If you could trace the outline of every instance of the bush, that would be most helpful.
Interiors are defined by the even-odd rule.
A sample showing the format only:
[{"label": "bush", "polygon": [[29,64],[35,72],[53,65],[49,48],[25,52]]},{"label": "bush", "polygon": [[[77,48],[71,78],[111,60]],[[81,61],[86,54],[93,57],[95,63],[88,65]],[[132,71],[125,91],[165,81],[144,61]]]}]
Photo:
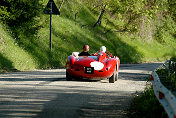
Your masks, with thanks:
[{"label": "bush", "polygon": [[170,91],[176,92],[176,57],[172,57],[168,63],[169,64],[168,67],[164,68],[162,68],[162,67],[157,70],[157,74],[158,74],[162,83],[166,88],[167,86],[167,89],[172,90]]},{"label": "bush", "polygon": [[146,90],[141,95],[134,97],[134,98],[129,110],[129,117],[132,118],[166,118],[168,117],[165,111],[164,110],[164,109],[159,102],[156,97],[153,90],[152,86],[148,87],[150,88],[146,88]]}]

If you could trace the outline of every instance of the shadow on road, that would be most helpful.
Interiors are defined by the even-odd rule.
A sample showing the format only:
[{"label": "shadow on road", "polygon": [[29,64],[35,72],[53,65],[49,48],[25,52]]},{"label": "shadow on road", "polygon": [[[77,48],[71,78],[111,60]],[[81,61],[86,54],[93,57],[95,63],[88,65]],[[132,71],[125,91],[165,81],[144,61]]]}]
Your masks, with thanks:
[{"label": "shadow on road", "polygon": [[[44,109],[35,117],[33,118],[59,118],[57,117],[66,118],[83,118],[87,117],[98,118],[96,117],[103,118],[121,118],[126,116],[125,108],[128,107],[124,105],[124,104],[125,101],[127,106],[130,98],[131,97],[120,91],[118,93],[121,93],[122,96],[116,96],[113,94],[117,94],[117,92],[111,92],[105,93],[105,91],[89,90],[91,89],[86,90],[82,90],[76,89],[78,90],[70,91],[66,91],[59,93],[55,99],[49,102],[44,105]],[[123,112],[123,117],[122,115]]]},{"label": "shadow on road", "polygon": [[[71,118],[92,117],[96,117],[117,118],[119,114],[126,114],[125,110],[126,106],[123,106],[124,102],[128,105],[128,101],[130,97],[129,94],[121,91],[112,91],[96,90],[93,88],[89,87],[73,86],[70,88],[70,86],[64,86],[55,85],[55,86],[50,87],[44,86],[46,87],[27,87],[21,86],[23,87],[4,88],[0,87],[0,97],[1,95],[0,104],[0,117],[5,118],[13,118],[11,117],[26,118]],[[118,95],[116,94],[122,94],[120,95],[116,96]]]},{"label": "shadow on road", "polygon": [[162,63],[143,63],[141,64],[121,64],[120,66],[120,70],[134,70],[147,71],[152,71],[162,65]]},{"label": "shadow on road", "polygon": [[159,66],[163,64],[161,63],[146,63],[142,64],[121,64],[120,66],[119,75],[119,79],[125,80],[140,81],[146,81],[148,77],[149,79],[151,74],[152,72],[152,71],[159,67]]},{"label": "shadow on road", "polygon": [[0,81],[64,81],[65,79],[65,72],[63,71],[59,72],[55,71],[28,71],[26,72],[19,72],[4,74],[0,74]]},{"label": "shadow on road", "polygon": [[123,72],[119,72],[119,79],[123,80],[127,80],[138,81],[146,81],[148,77],[149,79],[150,75],[150,74],[136,73],[129,73]]}]

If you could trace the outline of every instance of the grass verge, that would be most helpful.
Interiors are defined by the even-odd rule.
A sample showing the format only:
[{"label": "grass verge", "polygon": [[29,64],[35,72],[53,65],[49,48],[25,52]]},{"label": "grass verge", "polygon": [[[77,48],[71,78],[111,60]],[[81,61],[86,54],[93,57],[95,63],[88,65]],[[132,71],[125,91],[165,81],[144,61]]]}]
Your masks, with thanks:
[{"label": "grass verge", "polygon": [[147,86],[144,92],[140,94],[135,96],[132,102],[128,111],[128,114],[129,118],[168,118],[167,114],[164,110],[164,109],[157,99],[155,95],[153,90],[152,85],[147,85]]}]

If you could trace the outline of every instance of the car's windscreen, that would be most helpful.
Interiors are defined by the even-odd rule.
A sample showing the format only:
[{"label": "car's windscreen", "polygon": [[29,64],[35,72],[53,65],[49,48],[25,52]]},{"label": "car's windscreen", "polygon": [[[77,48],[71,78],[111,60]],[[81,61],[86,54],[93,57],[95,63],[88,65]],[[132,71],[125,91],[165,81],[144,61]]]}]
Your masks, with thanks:
[{"label": "car's windscreen", "polygon": [[89,57],[97,61],[98,61],[98,57],[96,56],[87,56]]}]

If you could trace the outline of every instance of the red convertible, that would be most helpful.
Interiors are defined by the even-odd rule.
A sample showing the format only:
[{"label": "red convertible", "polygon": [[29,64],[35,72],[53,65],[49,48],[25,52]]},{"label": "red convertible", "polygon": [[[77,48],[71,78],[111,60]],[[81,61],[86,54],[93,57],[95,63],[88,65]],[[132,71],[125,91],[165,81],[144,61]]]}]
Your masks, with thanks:
[{"label": "red convertible", "polygon": [[68,56],[66,64],[66,80],[69,81],[73,79],[73,78],[78,79],[78,78],[95,79],[102,79],[107,78],[109,79],[109,83],[114,83],[118,78],[118,72],[120,64],[120,59],[116,56],[112,56],[111,53],[106,53],[104,56],[100,51],[98,55],[96,56],[78,56],[78,52],[73,52],[72,55]]}]

